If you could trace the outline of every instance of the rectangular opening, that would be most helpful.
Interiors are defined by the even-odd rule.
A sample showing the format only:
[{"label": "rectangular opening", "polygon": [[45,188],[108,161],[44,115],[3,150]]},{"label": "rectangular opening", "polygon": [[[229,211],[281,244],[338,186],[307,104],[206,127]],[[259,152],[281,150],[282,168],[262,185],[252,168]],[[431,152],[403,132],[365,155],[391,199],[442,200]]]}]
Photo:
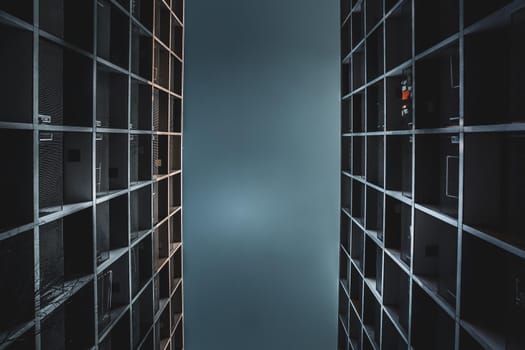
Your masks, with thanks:
[{"label": "rectangular opening", "polygon": [[[87,209],[80,212],[67,216],[61,220],[63,229],[64,265],[64,275],[65,281],[68,281],[89,275],[93,272],[93,224],[92,209]],[[42,250],[40,256],[40,263],[42,267]],[[42,227],[40,231],[41,243],[42,245]]]},{"label": "rectangular opening", "polygon": [[65,205],[87,202],[92,200],[92,135],[88,133],[58,132],[39,131],[39,152],[40,156],[39,167],[39,193],[40,217],[45,215],[62,210]]},{"label": "rectangular opening", "polygon": [[351,276],[350,293],[350,297],[353,307],[357,312],[359,316],[361,316],[362,304],[362,293],[363,281],[361,276],[356,268],[352,264],[351,269]]},{"label": "rectangular opening", "polygon": [[415,219],[414,252],[414,273],[431,291],[444,300],[450,305],[452,309],[455,308],[456,302],[457,253],[458,241],[456,228],[421,212],[416,210]]},{"label": "rectangular opening", "polygon": [[351,39],[352,33],[351,34],[352,26],[352,22],[350,18],[343,24],[341,31],[341,58],[344,59],[350,54],[352,45]]},{"label": "rectangular opening", "polygon": [[58,125],[93,127],[93,63],[92,59],[40,38],[39,69],[39,115],[41,123]]},{"label": "rectangular opening", "polygon": [[340,273],[339,278],[342,285],[345,290],[345,292],[350,290],[349,289],[350,280],[349,271],[350,263],[348,257],[345,252],[346,251],[340,250]]},{"label": "rectangular opening", "polygon": [[152,89],[150,85],[138,80],[132,79],[131,84],[131,105],[130,128],[134,130],[151,130],[152,126]]},{"label": "rectangular opening", "polygon": [[384,187],[384,136],[367,136],[367,166],[366,177],[367,181],[371,183],[380,187]]},{"label": "rectangular opening", "polygon": [[428,349],[450,349],[454,348],[455,338],[455,321],[423,291],[418,285],[414,284],[413,290],[412,327],[412,343],[415,348]]},{"label": "rectangular opening", "polygon": [[[149,285],[132,306],[132,320],[133,348],[137,348],[140,343],[144,340],[148,334],[148,332],[153,324],[153,302],[152,289]],[[153,348],[153,344],[150,345],[146,344],[144,348]]]},{"label": "rectangular opening", "polygon": [[[33,33],[4,20],[0,25],[0,47],[2,47],[2,53],[0,56],[0,76],[2,76],[2,82],[0,85],[0,102],[2,105],[2,113],[0,117],[0,121],[9,122],[32,123],[33,89],[33,70],[32,66],[33,50]],[[3,7],[10,3],[21,3],[24,1],[8,1],[1,5]]]},{"label": "rectangular opening", "polygon": [[366,77],[365,62],[364,44],[354,51],[351,57],[352,71],[352,92],[361,87],[365,84]]},{"label": "rectangular opening", "polygon": [[[410,277],[402,270],[398,264],[387,255],[385,255],[385,280],[383,302],[386,310],[398,327],[403,330],[405,336],[408,334],[409,321],[410,287]],[[397,342],[397,336],[390,340]]]},{"label": "rectangular opening", "polygon": [[10,335],[27,322],[31,320],[35,317],[34,308],[35,303],[34,262],[34,238],[33,231],[29,231],[19,234],[11,238],[0,240],[0,279],[9,283],[0,283],[0,307],[3,313],[10,317],[0,317],[0,341],[4,342],[10,339]]},{"label": "rectangular opening", "polygon": [[153,178],[164,175],[168,174],[168,147],[169,137],[164,135],[152,135],[153,145]]},{"label": "rectangular opening", "polygon": [[[40,155],[39,166],[39,194],[40,216],[61,210],[64,204],[64,176],[65,168],[63,162],[65,158],[65,147],[66,141],[62,132],[40,132],[39,137],[39,151]],[[81,153],[87,156],[90,152],[89,143],[80,149],[76,147],[71,149],[72,153]],[[89,159],[85,159],[85,164],[79,164],[84,171],[89,171]],[[83,201],[91,200],[91,195],[86,191],[82,197]],[[84,178],[83,180],[88,182],[84,184],[89,186],[90,178]],[[84,141],[88,141],[89,135],[84,135]]]},{"label": "rectangular opening", "polygon": [[[170,295],[170,291],[169,264],[166,264],[162,269],[159,274],[160,287],[159,292],[159,296],[160,300],[165,300],[167,301]],[[182,313],[182,293],[176,293],[172,295],[172,311],[177,312],[180,314]],[[179,302],[179,309],[176,308],[174,304],[175,302]],[[180,302],[179,300],[180,297]]]},{"label": "rectangular opening", "polygon": [[[179,283],[181,283],[182,277],[182,254],[180,249],[175,252],[171,258],[171,289],[172,293],[178,286],[179,288]],[[178,292],[182,289],[178,288]]]},{"label": "rectangular opening", "polygon": [[131,242],[141,237],[152,228],[152,210],[151,206],[152,201],[151,188],[150,186],[143,187],[130,193],[130,204]]},{"label": "rectangular opening", "polygon": [[128,198],[126,194],[97,205],[96,209],[97,241],[97,263],[100,264],[108,259],[114,254],[128,246]]},{"label": "rectangular opening", "polygon": [[365,185],[357,181],[352,181],[352,214],[353,218],[364,226],[365,202]]},{"label": "rectangular opening", "polygon": [[383,16],[383,0],[366,0],[366,13],[367,33],[380,22]]},{"label": "rectangular opening", "polygon": [[155,309],[154,312],[156,313],[162,308],[166,306],[169,301],[170,293],[170,289],[169,285],[170,281],[169,272],[169,264],[165,264],[154,278],[154,305]]},{"label": "rectangular opening", "polygon": [[389,75],[386,79],[386,129],[390,131],[393,130],[411,130],[413,126],[413,89],[412,68],[406,68],[408,69],[399,70]]},{"label": "rectangular opening", "polygon": [[347,95],[351,92],[352,76],[351,64],[349,63],[343,63],[341,66],[341,88],[342,96],[346,96]]},{"label": "rectangular opening", "polygon": [[181,206],[182,200],[181,189],[182,191],[181,182],[181,175],[180,173],[170,177],[170,201],[169,199],[170,205],[170,213],[180,208]]},{"label": "rectangular opening", "polygon": [[459,62],[459,50],[457,42],[452,45],[441,49],[422,59],[417,61],[415,68],[417,76],[417,80],[416,91],[417,95],[416,102],[416,127],[419,129],[442,128],[446,127],[459,126],[459,101],[460,85]]},{"label": "rectangular opening", "polygon": [[372,293],[368,288],[365,288],[364,295],[364,302],[363,325],[370,338],[369,340],[374,343],[373,349],[378,349],[381,342],[381,307],[379,303]]},{"label": "rectangular opening", "polygon": [[107,0],[97,0],[97,56],[101,57],[123,68],[127,68],[129,61],[129,19],[124,12]]},{"label": "rectangular opening", "polygon": [[352,149],[351,144],[352,146],[352,138],[350,137],[343,137],[341,142],[342,146],[341,153],[342,160],[341,163],[341,169],[346,172],[351,173],[351,165]]},{"label": "rectangular opening", "polygon": [[384,231],[383,220],[384,194],[373,189],[367,186],[367,194],[366,203],[367,207],[366,214],[366,228],[368,232],[376,236],[379,240],[383,241],[383,235]]},{"label": "rectangular opening", "polygon": [[395,11],[390,14],[386,19],[386,65],[387,71],[392,69],[404,63],[410,59],[412,55],[412,1],[403,1],[402,5],[397,7]]},{"label": "rectangular opening", "polygon": [[[364,262],[364,241],[365,235],[363,231],[354,223],[352,223],[351,249],[351,258],[358,268],[363,272]],[[352,274],[351,280],[352,285],[356,278],[361,278],[356,274]]]},{"label": "rectangular opening", "polygon": [[151,81],[152,79],[152,57],[153,39],[150,34],[145,31],[140,27],[134,24],[132,26],[131,49],[131,72],[136,75],[137,75],[146,80]]},{"label": "rectangular opening", "polygon": [[384,85],[383,81],[379,81],[379,82],[367,88],[367,132],[383,131],[385,126],[384,94]]},{"label": "rectangular opening", "polygon": [[170,55],[171,59],[171,84],[170,91],[176,94],[181,95],[182,95],[182,80],[183,70],[182,63],[178,58],[173,55]]},{"label": "rectangular opening", "polygon": [[[160,285],[161,281],[160,276],[160,270],[159,273],[154,276],[153,279],[153,305],[154,309],[153,312],[155,316],[157,315],[160,309],[164,304],[164,300],[162,300],[162,304],[161,306],[160,291]],[[154,252],[154,259],[156,259],[156,242],[155,234],[153,238],[154,242],[153,241],[154,248],[153,246]],[[157,270],[156,264],[157,264],[156,260],[154,261],[155,265],[155,269]],[[168,276],[168,280],[169,282],[169,278]],[[164,266],[163,271],[165,268]]]},{"label": "rectangular opening", "polygon": [[168,115],[169,99],[169,95],[165,92],[157,89],[153,89],[153,131],[169,131],[168,126],[168,121],[169,113]]},{"label": "rectangular opening", "polygon": [[[367,81],[369,82],[375,79],[384,74],[384,41],[383,24],[377,28],[367,37],[366,41],[367,73]],[[376,0],[377,3],[381,0]]]},{"label": "rectangular opening", "polygon": [[128,180],[128,159],[127,155],[128,151],[128,136],[124,134],[96,133],[96,138],[96,190],[97,196],[101,196],[109,194],[113,192],[127,188]]},{"label": "rectangular opening", "polygon": [[341,207],[342,209],[346,209],[350,214],[351,212],[352,190],[352,181],[350,177],[343,175],[341,177]]},{"label": "rectangular opening", "polygon": [[130,135],[130,180],[132,185],[140,182],[152,180],[152,168],[151,164],[152,156],[152,150],[151,135]]},{"label": "rectangular opening", "polygon": [[97,80],[96,127],[108,128],[127,129],[128,127],[128,76],[101,64],[97,64]]},{"label": "rectangular opening", "polygon": [[383,266],[382,249],[370,238],[366,236],[365,243],[365,250],[366,248],[365,257],[366,258],[365,265],[365,278],[370,288],[374,289],[374,291],[380,294],[382,293],[382,289],[383,275],[382,277]]},{"label": "rectangular opening", "polygon": [[416,136],[416,182],[415,197],[417,203],[431,209],[449,216],[453,218],[457,218],[458,211],[459,183],[459,135],[444,134],[442,135],[420,135]]},{"label": "rectangular opening", "polygon": [[182,109],[182,101],[178,97],[172,96],[170,98],[170,110],[171,116],[170,120],[171,124],[171,132],[180,133],[182,132],[182,120],[183,116]]},{"label": "rectangular opening", "polygon": [[364,180],[365,170],[365,156],[366,138],[363,136],[354,136],[353,139],[353,155],[352,160],[353,164],[352,169],[352,175],[363,178]]},{"label": "rectangular opening", "polygon": [[181,154],[182,151],[181,144],[182,143],[181,136],[176,135],[174,136],[170,136],[170,172],[178,171],[182,169],[182,165]]},{"label": "rectangular opening", "polygon": [[70,293],[82,285],[82,278],[93,272],[93,236],[92,213],[90,208],[44,225],[40,227],[40,245],[39,249],[40,259],[40,291],[43,307],[55,303],[62,298],[64,293]]},{"label": "rectangular opening", "polygon": [[364,132],[366,128],[365,119],[365,108],[366,104],[365,99],[365,93],[366,92],[362,91],[352,96],[352,118],[353,132],[357,133]]},{"label": "rectangular opening", "polygon": [[422,0],[414,0],[415,12],[415,37],[416,53],[422,52],[447,38],[459,31],[459,0],[434,1],[430,2]]},{"label": "rectangular opening", "polygon": [[182,326],[182,321],[181,323],[182,315],[183,302],[182,293],[182,284],[180,284],[177,289],[173,294],[171,298],[171,316],[172,314],[171,326],[172,330],[176,329],[180,329]]},{"label": "rectangular opening", "polygon": [[163,42],[167,46],[169,46],[170,32],[170,19],[171,15],[169,10],[164,4],[162,0],[155,0],[155,34],[156,38]]},{"label": "rectangular opening", "polygon": [[[341,130],[342,134],[347,134],[352,132],[351,115],[351,98],[347,98],[341,102]],[[343,93],[343,97],[344,96],[348,93]]]},{"label": "rectangular opening", "polygon": [[169,71],[169,63],[170,57],[169,52],[165,49],[159,44],[155,42],[154,47],[154,68],[153,66],[154,73],[153,77],[154,83],[159,85],[166,89],[169,89],[170,78]]},{"label": "rectangular opening", "polygon": [[59,38],[63,39],[67,42],[88,51],[92,51],[93,45],[93,4],[89,2],[70,2],[66,0],[40,0],[39,7],[39,23],[40,29],[54,35]]},{"label": "rectangular opening", "polygon": [[[4,129],[0,131],[0,164],[2,164],[3,170],[1,176],[1,180],[0,190],[2,194],[3,200],[0,206],[2,211],[2,218],[0,221],[0,231],[7,230],[33,222],[33,142],[32,131],[21,131]],[[15,146],[17,151],[13,152]],[[17,206],[12,204],[17,202]]]},{"label": "rectangular opening", "polygon": [[182,59],[183,57],[183,42],[184,38],[183,29],[174,18],[172,18],[171,33],[171,45],[170,47],[173,52]]},{"label": "rectangular opening", "polygon": [[155,230],[153,238],[154,248],[154,255],[155,253],[154,259],[157,269],[161,267],[161,266],[169,256],[170,249],[169,240],[169,226],[167,221],[161,225]]},{"label": "rectangular opening", "polygon": [[98,318],[99,333],[115,322],[116,317],[120,314],[129,303],[129,278],[128,255],[126,254],[115,262],[105,270],[98,274],[97,281]]},{"label": "rectangular opening", "polygon": [[525,235],[522,228],[522,217],[525,210],[525,204],[523,200],[525,196],[525,133],[484,133],[482,134],[466,134],[465,139],[464,221],[466,224],[479,229],[485,233],[525,249]]},{"label": "rectangular opening", "polygon": [[341,214],[340,233],[340,244],[349,254],[350,250],[350,240],[351,236],[352,222],[350,218],[345,214]]},{"label": "rectangular opening", "polygon": [[404,263],[409,267],[411,263],[411,250],[412,228],[411,220],[412,216],[410,206],[388,196],[386,196],[385,233],[385,246],[399,261]]},{"label": "rectangular opening", "polygon": [[386,186],[387,190],[396,192],[402,196],[409,198],[412,198],[412,167],[413,163],[412,150],[412,136],[389,136],[386,137],[386,155]]},{"label": "rectangular opening", "polygon": [[39,248],[40,260],[40,284],[42,304],[46,306],[59,296],[65,292],[64,281],[65,283],[64,248],[64,231],[62,219],[45,225],[40,227],[40,244]]},{"label": "rectangular opening", "polygon": [[[522,44],[522,40],[525,33],[525,5],[518,1],[519,5],[512,5],[516,8],[499,15],[492,20],[475,27],[475,30],[465,36],[465,44],[464,48],[465,58],[464,78],[465,84],[465,125],[484,125],[523,122],[525,121],[525,102],[523,98],[525,91],[523,80],[525,76],[525,68],[523,64],[525,60],[525,48]],[[479,8],[496,6],[502,1],[492,1],[487,5],[477,4]],[[483,79],[479,79],[481,75]]]},{"label": "rectangular opening", "polygon": [[[144,239],[131,248],[131,283],[132,295],[134,298],[149,281],[152,276],[152,246],[151,239]],[[147,291],[143,293],[141,297],[151,292],[151,288],[147,288]],[[153,305],[151,305],[149,310],[153,310]]]},{"label": "rectangular opening", "polygon": [[153,191],[152,195],[153,199],[153,225],[157,224],[168,216],[168,180],[166,179],[159,182],[153,182]]},{"label": "rectangular opening", "polygon": [[180,210],[176,214],[171,217],[170,218],[170,252],[174,251],[182,242],[182,215]]}]

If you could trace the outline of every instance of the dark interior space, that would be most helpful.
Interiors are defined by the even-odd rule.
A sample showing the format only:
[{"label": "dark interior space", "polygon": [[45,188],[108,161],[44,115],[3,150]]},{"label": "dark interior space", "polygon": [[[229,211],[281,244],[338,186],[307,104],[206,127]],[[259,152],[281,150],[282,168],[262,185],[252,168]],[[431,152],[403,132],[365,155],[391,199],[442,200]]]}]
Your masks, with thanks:
[{"label": "dark interior space", "polygon": [[[524,109],[523,95],[525,2],[521,0],[484,1],[462,0],[429,1],[417,0],[345,0],[341,2],[341,123],[342,187],[340,284],[343,288],[340,299],[338,350],[380,349],[522,349],[525,345],[522,329],[525,312],[524,276],[525,242],[520,215],[525,211],[523,182],[525,176]],[[357,26],[352,21],[361,22],[365,7],[365,27]],[[367,44],[364,50],[354,49],[362,39]]]},{"label": "dark interior space", "polygon": [[4,107],[0,113],[1,212],[0,219],[0,349],[42,349],[183,349],[182,314],[182,284],[172,278],[182,279],[182,224],[181,157],[183,124],[182,105],[182,79],[184,40],[183,1],[119,0],[75,1],[61,0],[3,1],[0,5],[0,101]]}]

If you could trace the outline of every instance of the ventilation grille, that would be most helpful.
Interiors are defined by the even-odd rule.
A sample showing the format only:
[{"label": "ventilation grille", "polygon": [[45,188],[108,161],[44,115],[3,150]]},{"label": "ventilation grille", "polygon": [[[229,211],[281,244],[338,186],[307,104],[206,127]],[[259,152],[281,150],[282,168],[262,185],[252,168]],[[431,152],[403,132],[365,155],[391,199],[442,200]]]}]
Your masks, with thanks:
[{"label": "ventilation grille", "polygon": [[159,130],[160,124],[160,93],[158,90],[154,90],[153,103],[153,130]]},{"label": "ventilation grille", "polygon": [[154,175],[158,175],[160,174],[160,170],[162,167],[162,158],[160,157],[159,146],[159,136],[154,136],[153,139],[153,169]]},{"label": "ventilation grille", "polygon": [[63,196],[63,134],[58,132],[41,132],[39,146],[39,195],[40,211],[41,215],[47,214],[51,211],[56,211],[56,207],[62,206]]},{"label": "ventilation grille", "polygon": [[63,54],[62,49],[57,46],[53,45],[42,40],[40,43],[40,58],[39,81],[39,112],[41,115],[50,116],[52,124],[63,124]]}]

